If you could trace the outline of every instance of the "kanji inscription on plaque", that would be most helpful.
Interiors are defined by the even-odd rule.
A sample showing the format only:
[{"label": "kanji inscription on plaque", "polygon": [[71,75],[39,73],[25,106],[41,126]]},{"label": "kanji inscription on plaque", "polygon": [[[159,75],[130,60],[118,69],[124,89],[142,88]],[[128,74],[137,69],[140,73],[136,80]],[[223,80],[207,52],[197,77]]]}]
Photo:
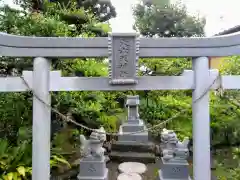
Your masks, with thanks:
[{"label": "kanji inscription on plaque", "polygon": [[139,44],[138,39],[136,34],[113,34],[109,36],[109,53],[110,75],[109,73],[110,80],[110,84],[136,84],[137,82],[136,76],[139,48]]}]

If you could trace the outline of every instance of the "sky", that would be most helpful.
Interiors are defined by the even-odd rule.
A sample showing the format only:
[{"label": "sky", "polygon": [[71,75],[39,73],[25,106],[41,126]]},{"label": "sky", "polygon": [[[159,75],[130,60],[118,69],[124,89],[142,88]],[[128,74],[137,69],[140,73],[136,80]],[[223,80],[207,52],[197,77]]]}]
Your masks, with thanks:
[{"label": "sky", "polygon": [[[200,14],[200,16],[204,16],[206,18],[206,22],[205,31],[207,36],[211,36],[219,32],[237,25],[240,25],[240,13],[239,9],[240,5],[240,0],[185,0],[181,0],[187,7],[189,13],[194,14]],[[132,5],[136,4],[139,0],[111,0],[116,9],[117,13],[117,18],[110,20],[113,32],[133,32],[132,26],[134,22],[132,15]],[[13,5],[12,0],[4,0],[4,2]],[[172,0],[173,2],[177,0]]]}]

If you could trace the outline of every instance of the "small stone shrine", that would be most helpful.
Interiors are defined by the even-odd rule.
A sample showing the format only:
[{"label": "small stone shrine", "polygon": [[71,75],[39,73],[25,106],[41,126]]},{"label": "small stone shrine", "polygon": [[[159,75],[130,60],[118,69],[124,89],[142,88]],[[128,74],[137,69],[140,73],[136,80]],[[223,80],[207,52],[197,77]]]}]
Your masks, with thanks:
[{"label": "small stone shrine", "polygon": [[[95,132],[92,132],[89,139],[87,140],[84,135],[80,135],[81,149],[83,156],[83,157],[80,161],[80,172],[78,176],[78,180],[108,180],[108,170],[106,167],[106,162],[104,154],[104,148],[102,147],[103,143],[106,139],[106,135],[102,133],[105,131],[103,130],[105,129],[101,128]],[[99,131],[100,133],[96,132]]]},{"label": "small stone shrine", "polygon": [[121,162],[130,161],[134,162],[151,163],[155,162],[155,153],[154,155],[155,146],[153,143],[149,142],[148,137],[148,133],[144,124],[143,120],[141,120],[139,116],[138,107],[140,103],[138,94],[137,96],[127,96],[126,106],[128,110],[128,112],[127,121],[122,124],[119,129],[119,132],[118,141],[112,143],[111,148],[110,158],[111,160],[115,160]]},{"label": "small stone shrine", "polygon": [[165,128],[161,134],[162,148],[162,153],[163,157],[161,159],[161,168],[159,171],[159,175],[158,179],[163,180],[167,180],[171,179],[172,180],[174,179],[179,180],[179,179],[184,180],[190,180],[189,171],[188,167],[189,165],[187,161],[189,154],[188,146],[189,140],[189,138],[185,138],[182,142],[179,141],[175,132],[171,130],[167,130]]},{"label": "small stone shrine", "polygon": [[[137,96],[127,96],[127,99],[126,106],[128,109],[128,113],[127,122],[122,124],[119,129],[119,133],[118,140],[121,141],[127,141],[144,142],[142,143],[148,142],[148,132],[143,130],[147,129],[143,122],[139,117],[138,107],[140,103],[138,94]],[[139,133],[129,134],[130,133],[135,132],[137,131],[144,131]]]}]

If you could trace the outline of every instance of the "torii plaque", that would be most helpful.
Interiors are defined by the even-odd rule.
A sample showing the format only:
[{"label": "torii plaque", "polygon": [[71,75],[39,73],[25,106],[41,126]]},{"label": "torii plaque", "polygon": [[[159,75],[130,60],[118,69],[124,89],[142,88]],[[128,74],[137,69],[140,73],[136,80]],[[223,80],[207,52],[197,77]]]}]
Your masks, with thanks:
[{"label": "torii plaque", "polygon": [[124,85],[137,84],[137,72],[138,68],[139,48],[139,35],[135,33],[120,34],[116,33],[112,33],[110,34],[109,35],[108,43],[109,63],[109,76],[110,80],[109,83],[113,85]]}]

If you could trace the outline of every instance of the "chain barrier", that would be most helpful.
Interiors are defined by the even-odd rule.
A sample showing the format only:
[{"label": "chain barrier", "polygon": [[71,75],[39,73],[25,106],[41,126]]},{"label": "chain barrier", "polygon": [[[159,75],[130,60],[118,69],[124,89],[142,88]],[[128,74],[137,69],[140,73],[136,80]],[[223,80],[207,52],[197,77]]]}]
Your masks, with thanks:
[{"label": "chain barrier", "polygon": [[[53,112],[59,115],[61,119],[67,122],[69,122],[84,129],[89,131],[112,136],[117,136],[120,134],[118,133],[104,132],[100,132],[96,129],[90,128],[80,123],[79,123],[58,111],[57,109],[46,103],[32,90],[27,82],[22,75],[20,77],[27,88],[29,92],[32,92],[33,96],[37,99],[47,107]],[[158,128],[165,125],[170,122],[171,122],[179,116],[184,113],[188,111],[188,109],[184,109],[177,113],[173,116],[164,121],[157,124],[151,127],[138,131],[126,133],[123,134],[126,135],[131,135],[139,133],[141,133],[154,130],[156,128]],[[213,81],[203,92],[199,97],[192,101],[192,105],[193,104],[197,102],[203,98],[211,89],[211,88],[220,77],[220,75],[218,75]],[[220,85],[221,87],[221,82]]]}]

